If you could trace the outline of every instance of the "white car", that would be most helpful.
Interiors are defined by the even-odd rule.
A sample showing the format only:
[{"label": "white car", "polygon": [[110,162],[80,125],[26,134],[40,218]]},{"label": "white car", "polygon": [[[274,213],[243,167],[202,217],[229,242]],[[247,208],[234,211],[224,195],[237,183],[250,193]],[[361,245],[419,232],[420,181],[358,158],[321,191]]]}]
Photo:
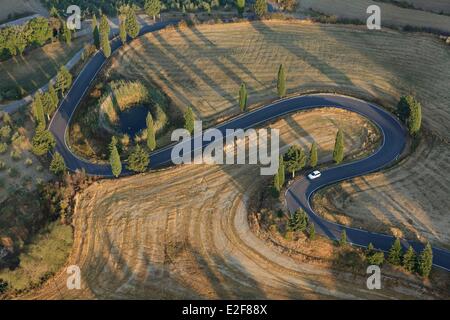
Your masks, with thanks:
[{"label": "white car", "polygon": [[319,178],[321,176],[321,172],[317,170],[316,170],[312,172],[308,175],[308,177],[311,181],[312,180]]}]

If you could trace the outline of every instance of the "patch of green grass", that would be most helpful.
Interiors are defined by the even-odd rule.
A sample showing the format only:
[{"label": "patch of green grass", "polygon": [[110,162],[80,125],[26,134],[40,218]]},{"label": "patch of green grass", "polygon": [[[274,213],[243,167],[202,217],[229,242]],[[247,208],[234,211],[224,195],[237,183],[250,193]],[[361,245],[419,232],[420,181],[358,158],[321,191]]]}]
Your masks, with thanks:
[{"label": "patch of green grass", "polygon": [[23,252],[19,256],[20,264],[15,270],[0,270],[0,277],[9,283],[10,289],[24,290],[40,282],[40,279],[59,270],[64,264],[70,252],[73,241],[73,232],[71,227],[66,225],[62,225],[58,220],[48,225],[48,227],[32,239],[29,244],[25,245]]}]

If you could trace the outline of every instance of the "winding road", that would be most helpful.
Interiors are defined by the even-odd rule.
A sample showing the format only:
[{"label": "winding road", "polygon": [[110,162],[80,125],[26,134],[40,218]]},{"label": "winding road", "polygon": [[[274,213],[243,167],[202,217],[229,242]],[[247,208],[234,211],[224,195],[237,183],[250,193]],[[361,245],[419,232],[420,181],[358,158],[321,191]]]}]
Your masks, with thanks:
[{"label": "winding road", "polygon": [[[314,223],[317,232],[332,239],[339,239],[342,231],[346,231],[348,241],[354,245],[365,247],[371,242],[376,249],[388,251],[394,240],[392,236],[370,232],[340,225],[327,221],[317,215],[311,208],[311,198],[315,191],[326,186],[343,180],[377,171],[391,164],[398,159],[405,148],[407,137],[407,133],[403,125],[390,113],[375,105],[355,98],[328,94],[313,94],[280,100],[248,113],[244,114],[217,127],[224,135],[226,129],[247,129],[293,112],[320,107],[336,107],[358,113],[369,119],[379,128],[383,135],[383,141],[381,147],[372,155],[364,159],[333,167],[322,171],[322,176],[318,179],[311,181],[304,177],[294,181],[288,188],[286,192],[286,203],[291,213],[299,208],[303,208]],[[56,150],[64,157],[67,167],[72,171],[83,168],[87,174],[106,177],[112,177],[110,165],[92,163],[78,157],[71,152],[65,140],[70,120],[79,104],[106,60],[102,53],[98,52],[89,61],[81,72],[50,122],[49,129],[56,138]],[[150,167],[154,168],[171,163],[171,154],[172,146],[153,152],[150,156]],[[433,248],[435,266],[450,271],[450,252],[437,248]],[[141,29],[141,35],[150,32],[162,29],[174,21],[167,21],[146,26]],[[424,244],[402,240],[403,248],[412,245],[416,251],[422,250]],[[112,51],[117,50],[121,45],[120,39],[114,38],[111,43]],[[124,175],[131,174],[127,170]],[[209,143],[204,143],[203,148]]]}]

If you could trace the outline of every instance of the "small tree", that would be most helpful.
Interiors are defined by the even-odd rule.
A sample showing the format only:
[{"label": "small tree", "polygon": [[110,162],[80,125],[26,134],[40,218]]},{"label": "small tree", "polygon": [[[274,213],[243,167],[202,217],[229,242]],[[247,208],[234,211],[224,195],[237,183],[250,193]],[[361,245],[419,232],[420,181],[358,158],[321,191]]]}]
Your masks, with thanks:
[{"label": "small tree", "polygon": [[403,266],[407,271],[412,272],[415,270],[417,259],[415,251],[412,246],[409,246],[406,252],[403,257]]},{"label": "small tree", "polygon": [[139,33],[140,29],[139,23],[138,23],[135,11],[131,9],[127,12],[125,24],[127,34],[133,39],[137,37]]},{"label": "small tree", "polygon": [[92,28],[93,34],[94,44],[97,49],[100,49],[100,36],[98,24],[97,19],[95,14],[93,15],[92,24]]},{"label": "small tree", "polygon": [[308,163],[311,168],[317,167],[316,166],[318,162],[318,155],[317,146],[316,142],[313,142],[311,146],[311,148],[309,154],[309,159]]},{"label": "small tree", "polygon": [[42,156],[46,154],[54,148],[56,144],[56,142],[53,136],[50,131],[44,129],[38,128],[37,128],[36,132],[32,140],[32,151],[35,155],[40,156]]},{"label": "small tree", "polygon": [[279,158],[279,163],[278,172],[280,188],[281,190],[281,186],[282,188],[285,182],[285,167],[284,160],[282,155],[280,155]]},{"label": "small tree", "polygon": [[103,53],[106,58],[109,58],[111,55],[111,48],[109,38],[106,36],[102,36],[101,39],[101,46]]},{"label": "small tree", "polygon": [[368,254],[366,254],[366,260],[369,265],[374,265],[381,266],[384,262],[384,253],[382,252],[377,252],[373,251],[372,253]]},{"label": "small tree", "polygon": [[122,44],[125,44],[127,40],[127,34],[125,24],[125,23],[121,18],[119,28],[119,34]]},{"label": "small tree", "polygon": [[54,111],[57,109],[59,102],[59,98],[57,93],[52,83],[49,83],[48,93],[49,93],[53,106],[52,110]]},{"label": "small tree", "polygon": [[152,17],[153,17],[154,22],[156,19],[156,15],[159,15],[161,10],[161,4],[160,0],[146,0],[144,6],[144,7],[146,14]]},{"label": "small tree", "polygon": [[239,104],[241,112],[243,112],[247,110],[247,103],[248,95],[245,84],[246,83],[242,83],[239,92]]},{"label": "small tree", "polygon": [[272,195],[274,198],[278,198],[279,197],[281,188],[279,178],[280,178],[278,173],[274,175],[273,180],[272,191]]},{"label": "small tree", "polygon": [[388,256],[388,262],[389,262],[394,265],[401,265],[402,259],[402,249],[400,241],[397,237],[389,251]]},{"label": "small tree", "polygon": [[122,165],[119,153],[117,147],[116,143],[112,142],[110,146],[110,155],[109,159],[113,175],[117,178],[118,177],[119,177],[122,171]]},{"label": "small tree", "polygon": [[306,213],[303,209],[299,209],[295,211],[295,212],[290,218],[288,222],[288,230],[290,231],[297,232],[301,232],[305,231],[308,225],[309,221],[308,217]]},{"label": "small tree", "polygon": [[149,163],[150,162],[149,157],[146,151],[138,145],[137,145],[129,156],[128,159],[128,169],[129,169],[136,172],[144,172],[147,170]]},{"label": "small tree", "polygon": [[339,129],[336,136],[334,149],[333,154],[333,159],[337,164],[341,163],[344,157],[344,145],[343,132]]},{"label": "small tree", "polygon": [[236,0],[236,5],[237,11],[239,16],[242,17],[245,9],[245,0]]},{"label": "small tree", "polygon": [[146,121],[147,129],[147,146],[151,152],[152,151],[156,148],[156,142],[154,126],[153,119],[151,114],[150,111],[147,115]]},{"label": "small tree", "polygon": [[33,103],[32,106],[33,114],[36,121],[37,127],[37,128],[41,129],[45,129],[46,125],[45,116],[42,99],[42,95],[38,92],[34,97]]},{"label": "small tree", "polygon": [[195,117],[193,111],[191,107],[188,107],[184,114],[184,128],[189,131],[190,134],[192,134],[194,130],[194,125]]},{"label": "small tree", "polygon": [[428,242],[427,244],[421,253],[418,260],[417,266],[417,270],[420,275],[426,278],[428,277],[432,269],[433,259],[433,254],[431,245]]},{"label": "small tree", "polygon": [[67,44],[71,44],[72,38],[72,33],[70,29],[69,29],[65,23],[63,25],[64,31],[63,29],[64,33],[64,37],[65,41]]},{"label": "small tree", "polygon": [[281,99],[282,98],[286,95],[286,76],[284,66],[282,63],[279,67],[277,81],[277,87],[278,95]]},{"label": "small tree", "polygon": [[55,86],[57,90],[61,92],[62,95],[71,87],[72,83],[72,76],[68,70],[65,66],[61,66],[58,73],[57,73]]},{"label": "small tree", "polygon": [[64,160],[62,156],[57,152],[55,152],[52,157],[52,160],[50,164],[50,171],[54,173],[55,175],[59,175],[65,172],[66,170],[66,165]]},{"label": "small tree", "polygon": [[347,239],[346,230],[345,229],[341,232],[341,236],[339,241],[339,245],[343,247],[344,246],[346,246],[348,242],[347,243]]},{"label": "small tree", "polygon": [[315,231],[315,227],[314,223],[310,222],[308,226],[308,235],[310,240],[314,240],[315,238],[316,233]]},{"label": "small tree", "polygon": [[284,156],[284,161],[286,165],[286,169],[290,172],[292,173],[292,177],[294,178],[295,176],[295,172],[302,169],[305,166],[306,162],[306,157],[303,150],[299,147],[295,145],[294,145],[289,148],[287,152]]},{"label": "small tree", "polygon": [[256,15],[260,18],[266,15],[267,13],[267,4],[266,0],[256,0],[256,1],[253,8]]},{"label": "small tree", "polygon": [[109,39],[110,28],[107,16],[103,14],[101,17],[99,30],[100,36],[101,37],[105,37]]}]

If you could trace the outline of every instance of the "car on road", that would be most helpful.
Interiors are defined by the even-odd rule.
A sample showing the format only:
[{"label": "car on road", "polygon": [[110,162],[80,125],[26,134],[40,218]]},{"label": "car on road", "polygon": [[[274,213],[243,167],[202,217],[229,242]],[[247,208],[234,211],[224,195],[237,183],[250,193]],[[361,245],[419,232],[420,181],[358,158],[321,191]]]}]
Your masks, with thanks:
[{"label": "car on road", "polygon": [[312,180],[319,178],[321,176],[321,172],[317,170],[314,171],[309,174],[308,173],[308,177],[311,181]]}]

